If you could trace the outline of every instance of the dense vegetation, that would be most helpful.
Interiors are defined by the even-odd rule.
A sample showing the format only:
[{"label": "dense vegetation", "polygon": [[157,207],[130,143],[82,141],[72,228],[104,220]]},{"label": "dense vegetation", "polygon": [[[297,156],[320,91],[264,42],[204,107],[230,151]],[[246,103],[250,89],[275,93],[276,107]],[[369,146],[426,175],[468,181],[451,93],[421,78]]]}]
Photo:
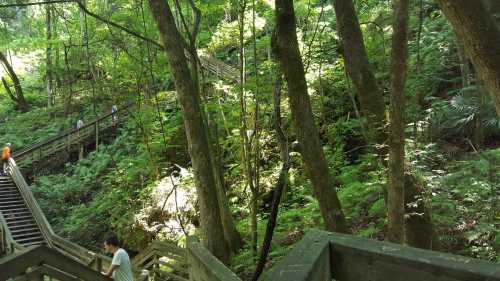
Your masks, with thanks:
[{"label": "dense vegetation", "polygon": [[[121,128],[117,137],[101,143],[97,151],[88,151],[84,159],[68,163],[59,169],[38,171],[32,184],[33,192],[57,233],[90,248],[98,248],[108,232],[116,232],[130,251],[137,251],[153,239],[166,239],[183,243],[187,234],[199,234],[204,222],[200,215],[199,180],[193,170],[198,164],[188,150],[191,132],[182,110],[187,108],[182,97],[174,92],[181,86],[170,48],[159,48],[169,37],[161,33],[146,1],[114,0],[87,0],[83,7],[74,3],[4,7],[0,8],[0,51],[15,68],[28,107],[20,102],[14,79],[7,70],[1,73],[4,87],[0,89],[0,143],[11,142],[17,150],[73,127],[78,119],[88,121],[110,111],[112,105],[138,104],[133,114]],[[300,145],[302,133],[292,115],[294,86],[282,79],[279,61],[284,51],[273,37],[276,27],[274,1],[218,0],[168,1],[188,57],[195,46],[200,54],[215,58],[234,68],[234,80],[225,79],[189,61],[191,69],[199,68],[190,75],[199,91],[199,100],[217,186],[226,192],[228,205],[245,245],[232,256],[231,266],[241,276],[251,278],[270,215],[273,193],[283,169],[283,143],[276,131],[276,105],[281,109],[281,124],[289,149],[289,167],[270,254],[271,263],[283,255],[310,228],[317,228],[325,222],[304,156],[310,149]],[[401,165],[418,191],[417,201],[409,204],[425,206],[423,216],[432,216],[431,226],[437,237],[433,249],[500,262],[500,123],[488,84],[482,81],[464,49],[464,45],[435,1],[412,1],[409,10],[408,45],[408,67],[404,95],[407,103],[402,107],[405,157]],[[382,98],[382,119],[371,119],[359,94],[358,84],[348,67],[348,50],[338,31],[342,28],[332,2],[321,0],[295,0],[294,5],[297,28],[296,34],[304,67],[313,116],[329,172],[340,202],[348,226],[355,235],[384,240],[392,230],[389,224],[386,193],[390,182],[385,149],[381,149],[375,122],[385,122],[394,91],[394,53],[391,49],[395,8],[390,1],[354,1],[369,63]],[[201,21],[197,27],[197,11],[201,12]],[[28,2],[9,0],[11,4]]]}]

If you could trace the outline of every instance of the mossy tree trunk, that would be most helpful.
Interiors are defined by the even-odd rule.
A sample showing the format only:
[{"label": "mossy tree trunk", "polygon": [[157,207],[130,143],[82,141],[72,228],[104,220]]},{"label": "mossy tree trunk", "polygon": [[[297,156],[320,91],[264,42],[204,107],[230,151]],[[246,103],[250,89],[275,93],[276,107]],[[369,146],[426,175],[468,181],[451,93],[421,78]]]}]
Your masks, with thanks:
[{"label": "mossy tree trunk", "polygon": [[404,116],[405,100],[405,88],[408,54],[408,29],[409,7],[409,0],[397,0],[395,4],[392,45],[392,59],[391,74],[390,97],[390,109],[389,126],[390,130],[389,139],[389,176],[388,197],[387,201],[388,205],[388,240],[392,242],[401,243],[405,242],[404,214],[405,216],[404,203],[404,192],[405,154],[405,136],[404,132],[405,126]]},{"label": "mossy tree trunk", "polygon": [[464,44],[465,50],[476,70],[479,80],[483,81],[493,100],[496,110],[498,116],[500,116],[500,29],[493,16],[488,10],[488,6],[482,1],[458,0],[438,0],[446,17],[450,21],[457,36]]},{"label": "mossy tree trunk", "polygon": [[[352,0],[332,0],[336,14],[337,26],[342,42],[346,70],[353,83],[355,89],[360,102],[361,113],[363,117],[367,119],[367,129],[369,136],[368,140],[378,144],[385,143],[387,136],[384,128],[385,122],[385,104],[383,94],[380,89],[369,61],[364,42],[358,18]],[[386,153],[387,149],[382,149],[382,154]]]},{"label": "mossy tree trunk", "polygon": [[29,111],[30,107],[24,96],[21,84],[19,79],[8,59],[3,52],[0,52],[0,59],[13,83],[15,94],[11,91],[7,82],[3,77],[2,80],[4,86],[10,97],[15,104],[15,107],[19,109],[20,111],[25,112]]},{"label": "mossy tree trunk", "polygon": [[330,174],[328,164],[326,160],[316,125],[314,121],[305,75],[304,67],[299,50],[296,29],[296,21],[293,4],[293,0],[275,0],[276,27],[275,48],[281,68],[285,76],[288,86],[288,93],[289,97],[293,123],[301,149],[301,154],[313,186],[315,195],[319,202],[320,210],[326,224],[326,228],[331,231],[344,232],[350,232],[344,215],[335,188],[338,184]]},{"label": "mossy tree trunk", "polygon": [[191,158],[200,208],[201,233],[204,246],[220,260],[227,263],[229,260],[230,252],[224,234],[219,207],[215,177],[211,166],[212,162],[205,123],[200,106],[200,93],[189,69],[183,46],[183,39],[177,27],[171,10],[167,1],[161,0],[149,0],[150,9],[158,27],[162,41],[164,45],[173,76],[178,98],[182,109],[188,144],[189,153]]}]

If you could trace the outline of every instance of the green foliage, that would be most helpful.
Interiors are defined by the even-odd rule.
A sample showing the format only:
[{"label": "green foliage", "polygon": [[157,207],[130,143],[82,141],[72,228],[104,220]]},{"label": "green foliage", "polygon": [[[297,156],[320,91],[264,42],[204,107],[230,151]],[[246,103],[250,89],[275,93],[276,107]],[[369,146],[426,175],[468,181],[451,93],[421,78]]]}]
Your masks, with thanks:
[{"label": "green foliage", "polygon": [[[137,110],[112,144],[103,145],[80,162],[68,164],[63,171],[37,176],[33,188],[41,206],[57,232],[85,246],[98,247],[107,232],[113,231],[126,241],[128,247],[139,249],[152,239],[163,238],[159,230],[169,219],[181,217],[188,224],[199,223],[196,207],[181,209],[181,214],[169,214],[155,207],[154,196],[158,180],[166,177],[179,166],[189,168],[189,157],[181,113],[175,105],[175,95],[167,61],[161,50],[88,16],[85,24],[77,5],[55,5],[54,35],[52,40],[46,41],[44,11],[34,7],[0,11],[0,48],[23,58],[32,58],[29,67],[19,75],[27,98],[33,109],[24,115],[14,111],[4,89],[0,89],[0,143],[12,142],[17,150],[71,128],[80,117],[87,121],[104,112],[108,112],[111,105],[140,101],[144,106]],[[464,87],[461,82],[455,35],[436,4],[424,0],[424,16],[420,43],[417,39],[419,7],[412,7],[411,18],[409,74],[407,84],[407,122],[416,124],[416,136],[410,123],[407,130],[407,167],[432,190],[433,218],[440,238],[448,251],[497,261],[500,246],[499,221],[498,167],[500,153],[497,149],[500,123],[494,112],[491,100],[475,86]],[[297,19],[297,35],[304,63],[311,102],[326,156],[344,212],[355,235],[383,240],[387,222],[384,194],[386,171],[363,136],[362,119],[358,118],[354,105],[359,108],[358,98],[346,74],[341,45],[330,0],[298,0],[294,2]],[[251,36],[252,6],[248,0],[245,21],[246,104],[249,136],[254,137],[256,102],[260,105],[257,125],[262,130],[258,142],[262,150],[260,159],[256,160],[260,168],[260,193],[258,215],[259,245],[262,241],[269,213],[270,200],[281,164],[272,118],[274,81],[279,70],[271,55],[271,37],[274,26],[274,11],[267,1],[256,1],[256,43]],[[209,75],[203,75],[201,101],[210,131],[210,136],[224,175],[231,209],[245,241],[250,241],[249,192],[242,163],[241,120],[239,86]],[[289,185],[283,196],[268,267],[278,261],[309,228],[321,228],[322,218],[298,149],[284,84],[282,104],[283,126],[291,148],[292,166]],[[197,44],[200,49],[233,66],[238,67],[238,0],[200,0],[195,2],[203,14]],[[390,42],[392,34],[392,6],[390,1],[355,1],[368,55],[381,89],[387,91],[390,79]],[[117,0],[112,2],[87,0],[88,9],[156,41],[160,36],[144,1]],[[483,125],[486,150],[449,163],[442,141],[471,138],[477,119]],[[54,107],[47,109],[45,49],[51,44],[53,52],[53,68],[56,86]],[[244,249],[234,257],[232,266],[243,278],[251,275],[255,265],[248,242]],[[176,18],[181,11],[189,25],[194,17],[188,5],[181,1],[180,11],[174,8]],[[89,37],[88,55],[85,47],[82,22],[87,26]],[[180,184],[193,190],[193,178],[189,175]],[[140,225],[138,216],[144,216],[148,226]],[[252,54],[255,43],[257,58]],[[160,102],[157,109],[155,92]]]}]

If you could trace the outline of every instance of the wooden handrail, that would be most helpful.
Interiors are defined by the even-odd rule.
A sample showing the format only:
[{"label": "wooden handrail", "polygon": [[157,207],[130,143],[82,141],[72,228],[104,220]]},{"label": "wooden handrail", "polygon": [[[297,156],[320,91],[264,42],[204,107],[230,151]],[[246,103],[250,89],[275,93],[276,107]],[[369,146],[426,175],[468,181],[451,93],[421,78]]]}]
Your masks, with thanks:
[{"label": "wooden handrail", "polygon": [[[94,127],[97,124],[107,119],[112,119],[114,115],[120,115],[120,117],[125,116],[122,114],[128,115],[129,110],[136,105],[134,104],[129,104],[118,110],[116,113],[107,113],[92,121],[83,125],[82,127],[78,129],[74,128],[66,131],[53,137],[47,139],[24,148],[14,153],[13,154],[13,158],[19,158],[30,152],[69,136],[69,135],[76,134],[88,128]],[[123,120],[123,118],[118,118],[119,121]]]},{"label": "wooden handrail", "polygon": [[241,279],[216,258],[193,237],[188,237],[187,254],[189,265],[189,278],[193,281],[241,281]]},{"label": "wooden handrail", "polygon": [[9,165],[8,172],[19,191],[21,195],[28,207],[36,223],[40,229],[45,241],[49,247],[52,247],[51,237],[55,234],[51,227],[38,204],[22,175],[13,158],[9,158]]},{"label": "wooden handrail", "polygon": [[7,223],[2,213],[0,211],[0,256],[3,255],[12,253],[15,249],[20,247],[17,243],[13,238],[7,225]]},{"label": "wooden handrail", "polygon": [[[187,281],[184,277],[188,276],[186,253],[185,249],[170,243],[162,241],[152,241],[149,246],[133,258],[131,262],[134,267],[143,269],[149,271],[150,275],[164,276],[177,281]],[[167,272],[161,269],[162,266],[166,266],[174,271],[174,273]],[[159,259],[162,257],[166,257],[173,261],[165,262]]]},{"label": "wooden handrail", "polygon": [[500,281],[500,267],[496,264],[481,260],[438,252],[413,248],[391,243],[372,240],[339,233],[333,233],[317,230],[311,230],[306,235],[281,261],[274,266],[264,280],[269,281],[318,281],[329,280],[355,281],[360,280],[383,281],[389,280],[398,281],[440,281],[444,280],[455,281]]},{"label": "wooden handrail", "polygon": [[0,259],[0,280],[7,280],[25,274],[27,269],[30,268],[40,266],[46,266],[49,268],[55,269],[83,280],[94,281],[110,281],[111,279],[104,276],[98,272],[94,271],[83,265],[73,260],[53,249],[43,246],[38,246],[36,247],[31,247],[19,252],[12,254]]}]

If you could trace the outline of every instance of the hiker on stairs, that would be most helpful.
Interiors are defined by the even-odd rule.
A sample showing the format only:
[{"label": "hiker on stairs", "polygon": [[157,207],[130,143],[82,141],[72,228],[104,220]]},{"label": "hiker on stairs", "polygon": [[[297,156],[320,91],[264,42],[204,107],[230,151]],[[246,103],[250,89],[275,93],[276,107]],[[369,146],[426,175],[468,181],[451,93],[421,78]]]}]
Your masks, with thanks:
[{"label": "hiker on stairs", "polygon": [[3,174],[6,175],[10,157],[11,157],[11,145],[10,143],[6,143],[2,150],[2,154],[3,170]]},{"label": "hiker on stairs", "polygon": [[133,281],[133,277],[132,273],[131,264],[129,257],[126,251],[118,246],[120,245],[119,241],[116,236],[110,236],[104,243],[105,251],[113,254],[112,262],[107,272],[102,272],[102,274],[108,277],[112,277],[116,281]]}]

